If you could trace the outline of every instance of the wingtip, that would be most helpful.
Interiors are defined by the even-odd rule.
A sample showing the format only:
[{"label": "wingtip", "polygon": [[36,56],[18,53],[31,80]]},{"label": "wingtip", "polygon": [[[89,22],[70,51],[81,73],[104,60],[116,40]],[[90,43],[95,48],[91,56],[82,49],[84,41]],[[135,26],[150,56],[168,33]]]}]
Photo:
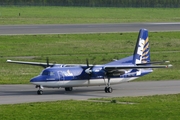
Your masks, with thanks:
[{"label": "wingtip", "polygon": [[174,65],[171,64],[167,65],[167,68],[169,68],[173,66]]},{"label": "wingtip", "polygon": [[11,60],[7,60],[6,62],[11,62]]}]

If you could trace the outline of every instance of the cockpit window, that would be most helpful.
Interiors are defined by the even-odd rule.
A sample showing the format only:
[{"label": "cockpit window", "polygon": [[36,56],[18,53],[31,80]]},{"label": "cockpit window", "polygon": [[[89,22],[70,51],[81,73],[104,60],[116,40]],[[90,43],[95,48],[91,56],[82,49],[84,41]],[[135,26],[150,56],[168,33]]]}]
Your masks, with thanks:
[{"label": "cockpit window", "polygon": [[49,71],[44,71],[40,74],[43,75],[49,75]]},{"label": "cockpit window", "polygon": [[52,71],[49,71],[45,70],[40,74],[43,75],[54,76],[56,74]]}]

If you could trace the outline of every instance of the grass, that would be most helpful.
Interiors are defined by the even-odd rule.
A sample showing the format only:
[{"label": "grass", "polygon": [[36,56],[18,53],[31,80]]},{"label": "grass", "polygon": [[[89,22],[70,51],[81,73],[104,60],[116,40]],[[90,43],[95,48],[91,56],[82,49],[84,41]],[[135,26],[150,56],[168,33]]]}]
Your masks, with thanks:
[{"label": "grass", "polygon": [[[1,120],[13,120],[11,119],[18,120],[35,120],[40,119],[44,120],[55,119],[69,120],[76,119],[81,120],[79,119],[88,120],[96,119],[99,120],[110,120],[108,119],[116,120],[120,120],[118,119],[125,120],[135,119],[142,120],[157,120],[161,119],[166,120],[178,120],[180,119],[179,112],[180,98],[180,94],[176,94],[174,95],[158,95],[142,97],[131,97],[111,98],[107,98],[97,99],[101,101],[100,102],[82,101],[69,100],[67,101],[46,102],[32,103],[28,103],[9,105],[0,105],[0,112]],[[127,104],[118,104],[118,102],[122,102],[127,103]],[[101,102],[103,100],[106,101],[110,101],[108,102]],[[111,102],[112,100],[117,101],[115,102]],[[128,104],[129,103],[135,103],[133,104]]]},{"label": "grass", "polygon": [[37,7],[13,7],[15,6],[7,7],[2,7],[1,5],[0,12],[0,25],[19,24],[76,24],[81,23],[79,24],[86,23],[119,23],[140,22],[179,22],[180,18],[180,8],[124,8],[102,7],[101,8],[95,7],[46,7],[39,6]]},{"label": "grass", "polygon": [[[30,61],[45,62],[46,57],[49,57],[51,63],[52,62],[67,64],[74,63],[81,64],[86,63],[86,58],[88,58],[91,64],[102,64],[110,62],[113,58],[118,59],[132,55],[136,41],[138,33],[99,33],[97,34],[75,34],[53,35],[27,35],[5,36],[0,36],[0,67],[1,65],[0,74],[0,84],[18,84],[29,83],[29,79],[39,74],[43,68],[40,67],[21,65],[6,63],[7,58],[8,59],[26,61]],[[139,81],[152,80],[178,80],[180,72],[180,64],[179,66],[180,58],[180,48],[179,50],[180,42],[180,32],[151,32],[149,33],[151,52],[151,60],[153,61],[170,60],[174,67],[169,69],[155,69],[153,73],[138,79]]]}]

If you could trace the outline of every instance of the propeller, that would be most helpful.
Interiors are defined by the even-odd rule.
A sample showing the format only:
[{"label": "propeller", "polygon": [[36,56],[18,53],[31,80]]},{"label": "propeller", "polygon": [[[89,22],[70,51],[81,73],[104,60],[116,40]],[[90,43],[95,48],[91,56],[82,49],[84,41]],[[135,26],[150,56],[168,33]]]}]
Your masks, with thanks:
[{"label": "propeller", "polygon": [[86,60],[87,68],[89,68],[89,63],[87,58]]},{"label": "propeller", "polygon": [[89,63],[88,59],[86,59],[87,69],[85,71],[88,75],[89,73],[89,77],[90,79],[92,74],[92,70],[94,66],[94,65],[90,67],[89,64]]},{"label": "propeller", "polygon": [[53,64],[49,63],[49,59],[50,58],[46,57],[46,65],[44,65],[44,68],[51,67],[55,66],[56,63],[54,62]]},{"label": "propeller", "polygon": [[89,67],[89,62],[87,58],[86,60],[87,70],[86,68],[85,72],[90,75],[92,72],[92,68],[95,66]]},{"label": "propeller", "polygon": [[45,67],[49,67],[50,66],[49,63],[49,58],[47,56],[46,60],[47,66]]}]

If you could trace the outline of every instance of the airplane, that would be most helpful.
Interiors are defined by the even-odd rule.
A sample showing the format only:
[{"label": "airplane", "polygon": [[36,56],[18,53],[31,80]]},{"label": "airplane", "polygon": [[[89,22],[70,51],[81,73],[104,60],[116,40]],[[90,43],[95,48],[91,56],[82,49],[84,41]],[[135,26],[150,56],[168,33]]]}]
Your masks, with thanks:
[{"label": "airplane", "polygon": [[72,91],[73,87],[92,86],[96,86],[105,85],[104,89],[105,93],[112,93],[113,91],[111,85],[117,84],[125,82],[128,82],[143,76],[153,72],[153,68],[167,68],[173,66],[171,65],[155,65],[153,64],[164,63],[168,61],[152,62],[150,60],[150,51],[148,34],[148,30],[146,29],[140,29],[139,32],[133,55],[130,56],[122,59],[112,61],[108,63],[101,65],[90,65],[87,58],[86,63],[87,64],[59,64],[49,63],[49,60],[47,59],[46,63],[35,62],[15,61],[11,60],[7,60],[8,63],[11,63],[22,64],[40,66],[44,68],[44,70],[39,74],[41,75],[36,76],[30,80],[30,83],[34,84],[38,89],[37,94],[42,96],[43,92],[43,88],[45,87],[50,88],[65,88],[65,91]]}]

